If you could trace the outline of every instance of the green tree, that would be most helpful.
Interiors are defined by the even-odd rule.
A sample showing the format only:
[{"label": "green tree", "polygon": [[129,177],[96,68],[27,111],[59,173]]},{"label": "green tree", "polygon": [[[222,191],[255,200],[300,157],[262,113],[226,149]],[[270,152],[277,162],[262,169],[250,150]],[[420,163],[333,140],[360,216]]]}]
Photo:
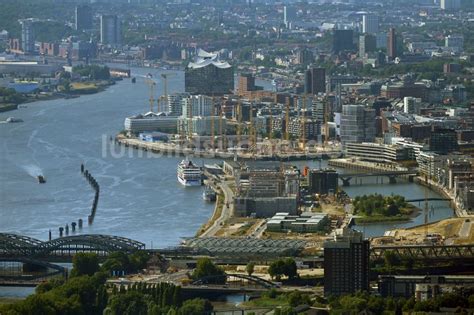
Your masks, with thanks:
[{"label": "green tree", "polygon": [[398,257],[394,252],[390,251],[385,251],[384,254],[384,263],[386,267],[390,270],[394,267],[400,263],[400,261]]},{"label": "green tree", "polygon": [[250,276],[254,273],[255,265],[253,262],[249,262],[246,266],[246,271],[249,276]]},{"label": "green tree", "polygon": [[284,273],[289,279],[293,279],[298,276],[296,263],[294,259],[292,258],[287,258],[284,263],[285,263],[285,269]]},{"label": "green tree", "polygon": [[180,309],[179,307],[178,315],[200,315],[208,313],[213,310],[213,306],[212,305],[208,300],[198,299],[191,299],[193,300],[188,300],[184,302],[182,307]]},{"label": "green tree", "polygon": [[293,307],[295,307],[301,305],[311,305],[311,299],[308,294],[304,294],[298,291],[294,291],[290,293],[289,293],[287,297],[288,304]]},{"label": "green tree", "polygon": [[279,281],[280,281],[285,272],[285,262],[281,259],[278,260],[271,263],[268,269],[268,272],[270,276],[272,279],[275,278]]},{"label": "green tree", "polygon": [[222,269],[217,266],[208,258],[201,258],[197,260],[197,265],[192,275],[193,279],[199,279],[207,277],[218,276],[223,276],[221,277],[217,277],[215,283],[221,283],[225,282],[225,273]]},{"label": "green tree", "polygon": [[118,315],[147,315],[148,309],[145,297],[142,293],[135,291],[129,290],[123,294],[114,295],[111,299],[109,306],[113,314]]},{"label": "green tree", "polygon": [[93,253],[77,253],[73,258],[73,268],[71,272],[71,277],[86,275],[92,275],[99,270],[99,262],[97,254]]}]

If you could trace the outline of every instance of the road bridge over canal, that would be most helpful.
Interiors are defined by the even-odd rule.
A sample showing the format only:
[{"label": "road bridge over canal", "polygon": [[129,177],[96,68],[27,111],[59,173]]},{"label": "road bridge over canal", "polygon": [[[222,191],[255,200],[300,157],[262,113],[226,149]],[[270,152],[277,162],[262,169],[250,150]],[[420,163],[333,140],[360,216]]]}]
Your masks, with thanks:
[{"label": "road bridge over canal", "polygon": [[391,184],[396,183],[396,178],[403,176],[407,177],[411,181],[419,174],[415,171],[383,171],[381,172],[356,173],[349,173],[339,174],[339,178],[342,182],[344,186],[350,186],[350,181],[355,178],[376,177],[388,177]]}]

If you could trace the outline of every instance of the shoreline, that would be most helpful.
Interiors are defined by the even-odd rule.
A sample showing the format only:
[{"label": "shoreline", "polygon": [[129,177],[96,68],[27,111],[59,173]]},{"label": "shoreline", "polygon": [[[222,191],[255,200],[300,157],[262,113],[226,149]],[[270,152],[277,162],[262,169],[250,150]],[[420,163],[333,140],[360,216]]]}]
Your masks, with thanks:
[{"label": "shoreline", "polygon": [[96,91],[91,92],[91,90],[89,89],[83,91],[79,90],[74,90],[69,93],[56,92],[55,94],[41,96],[37,98],[33,96],[18,104],[5,104],[5,106],[0,106],[0,113],[8,112],[20,109],[20,106],[29,104],[37,102],[55,100],[62,99],[66,99],[77,98],[84,95],[91,95],[100,93],[104,91],[109,87],[116,84],[116,80],[112,80],[106,84],[101,84],[96,86]]}]

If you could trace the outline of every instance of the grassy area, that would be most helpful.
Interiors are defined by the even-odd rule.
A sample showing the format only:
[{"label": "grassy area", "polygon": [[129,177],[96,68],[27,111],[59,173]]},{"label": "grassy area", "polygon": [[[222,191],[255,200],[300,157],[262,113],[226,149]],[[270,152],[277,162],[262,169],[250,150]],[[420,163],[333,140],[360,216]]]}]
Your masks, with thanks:
[{"label": "grassy area", "polygon": [[99,92],[99,88],[95,83],[77,82],[73,82],[75,83],[71,83],[71,93],[76,94],[93,94]]},{"label": "grassy area", "polygon": [[0,297],[0,305],[8,304],[12,304],[19,301],[23,300],[23,298],[14,298]]}]

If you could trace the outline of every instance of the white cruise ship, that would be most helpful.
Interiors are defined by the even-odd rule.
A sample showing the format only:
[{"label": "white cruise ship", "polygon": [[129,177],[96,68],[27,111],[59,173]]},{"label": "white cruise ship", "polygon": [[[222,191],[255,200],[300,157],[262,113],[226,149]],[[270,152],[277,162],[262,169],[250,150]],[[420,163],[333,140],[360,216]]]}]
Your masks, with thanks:
[{"label": "white cruise ship", "polygon": [[200,186],[202,183],[202,172],[201,168],[193,164],[192,161],[186,159],[179,163],[177,170],[177,178],[180,183],[185,186]]}]

